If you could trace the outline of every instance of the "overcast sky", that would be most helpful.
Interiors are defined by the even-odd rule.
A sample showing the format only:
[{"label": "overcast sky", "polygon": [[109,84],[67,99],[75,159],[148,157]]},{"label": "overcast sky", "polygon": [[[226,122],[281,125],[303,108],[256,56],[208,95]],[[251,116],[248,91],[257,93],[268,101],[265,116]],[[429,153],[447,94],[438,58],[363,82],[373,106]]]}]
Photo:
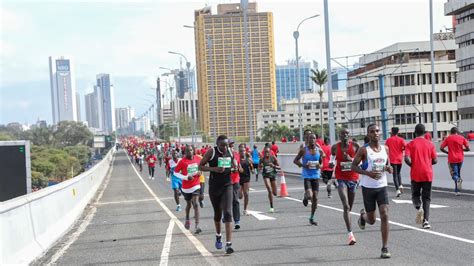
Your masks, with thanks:
[{"label": "overcast sky", "polygon": [[[53,0],[47,1],[1,0],[0,53],[0,125],[15,121],[33,123],[39,118],[51,122],[51,101],[48,68],[48,55],[67,55],[72,57],[76,72],[76,89],[81,95],[81,107],[84,106],[83,95],[92,91],[96,73],[110,73],[115,89],[116,107],[133,106],[138,115],[148,107],[156,77],[164,72],[157,67],[175,68],[179,66],[179,57],[166,53],[170,50],[184,53],[195,66],[193,30],[182,26],[193,24],[194,10],[211,4],[214,14],[218,3],[231,3],[236,1],[103,0],[99,1],[87,0]],[[369,53],[397,42],[429,40],[429,0],[391,0],[354,1],[329,0],[331,57],[346,57],[350,65],[358,58],[353,55]],[[277,63],[282,64],[294,57],[295,48],[292,33],[302,19],[317,14],[322,16],[307,21],[300,27],[299,52],[302,59],[319,61],[319,66],[325,68],[324,10],[322,0],[276,1],[257,1],[259,12],[273,12],[274,20],[275,52]],[[444,1],[434,0],[434,32],[451,27],[451,18],[444,16]],[[346,59],[338,61],[346,65]]]}]

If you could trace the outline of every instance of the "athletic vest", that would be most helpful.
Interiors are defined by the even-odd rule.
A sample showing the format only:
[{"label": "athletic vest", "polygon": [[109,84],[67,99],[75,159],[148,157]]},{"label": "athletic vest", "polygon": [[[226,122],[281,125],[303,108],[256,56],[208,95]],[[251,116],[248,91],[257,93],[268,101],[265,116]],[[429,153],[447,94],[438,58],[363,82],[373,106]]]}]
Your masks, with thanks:
[{"label": "athletic vest", "polygon": [[[309,147],[305,147],[305,153],[302,159],[302,164],[306,166],[309,162],[310,165],[309,168],[305,167],[302,168],[302,177],[305,179],[316,179],[320,178],[320,169],[317,169],[316,166],[319,162],[321,156],[320,153],[320,149],[316,147],[315,148],[315,154],[311,154]],[[322,167],[322,165],[319,166]]]},{"label": "athletic vest", "polygon": [[373,170],[380,171],[382,174],[381,178],[377,180],[365,175],[360,175],[360,185],[367,188],[379,188],[387,186],[387,176],[384,170],[386,164],[388,160],[388,155],[385,146],[381,145],[380,151],[376,152],[369,146],[366,147],[367,153],[367,167],[366,171],[370,172]]},{"label": "athletic vest", "polygon": [[[344,159],[344,155],[342,151],[341,143],[339,142],[336,147],[337,147],[336,154],[336,160],[335,175],[336,179],[342,180],[357,181],[359,178],[359,174],[351,170],[352,161],[345,161]],[[347,153],[350,157],[354,158],[355,156],[355,152],[353,148],[353,144],[351,140],[348,145]]]}]

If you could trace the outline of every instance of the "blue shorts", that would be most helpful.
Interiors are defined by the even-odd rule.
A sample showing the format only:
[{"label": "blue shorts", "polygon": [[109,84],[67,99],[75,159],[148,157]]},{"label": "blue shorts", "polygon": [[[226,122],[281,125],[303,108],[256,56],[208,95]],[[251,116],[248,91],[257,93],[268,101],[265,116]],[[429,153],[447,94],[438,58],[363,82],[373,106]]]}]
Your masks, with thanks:
[{"label": "blue shorts", "polygon": [[178,189],[180,190],[182,186],[182,180],[178,178],[172,177],[171,182],[171,186],[173,190]]},{"label": "blue shorts", "polygon": [[355,192],[357,188],[357,182],[355,181],[343,180],[339,180],[338,178],[337,183],[338,181],[338,187],[342,188],[346,187],[348,191],[348,192],[355,193]]}]

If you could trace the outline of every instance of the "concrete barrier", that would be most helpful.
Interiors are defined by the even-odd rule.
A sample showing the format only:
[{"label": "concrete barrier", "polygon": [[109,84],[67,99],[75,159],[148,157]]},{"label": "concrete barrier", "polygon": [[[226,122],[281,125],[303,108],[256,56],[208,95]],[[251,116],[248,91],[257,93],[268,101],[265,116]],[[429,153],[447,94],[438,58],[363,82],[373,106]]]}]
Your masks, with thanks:
[{"label": "concrete barrier", "polygon": [[[443,153],[438,153],[438,163],[433,166],[434,174],[433,187],[445,189],[450,189],[454,190],[454,183],[449,172],[447,160],[447,155]],[[463,190],[474,191],[474,152],[465,153],[465,158],[461,173],[463,180]],[[297,154],[279,154],[278,159],[283,170],[288,173],[294,173],[299,174],[302,170],[292,163],[296,155]],[[402,174],[402,184],[410,186],[410,167],[403,163],[401,174]],[[393,183],[393,179],[391,175],[389,175],[388,180],[389,183]]]},{"label": "concrete barrier", "polygon": [[110,167],[110,163],[114,157],[112,149],[97,165],[80,175],[59,184],[19,197],[0,203],[0,265],[9,264],[28,264],[43,253],[65,234],[79,217],[88,203],[93,197]]}]

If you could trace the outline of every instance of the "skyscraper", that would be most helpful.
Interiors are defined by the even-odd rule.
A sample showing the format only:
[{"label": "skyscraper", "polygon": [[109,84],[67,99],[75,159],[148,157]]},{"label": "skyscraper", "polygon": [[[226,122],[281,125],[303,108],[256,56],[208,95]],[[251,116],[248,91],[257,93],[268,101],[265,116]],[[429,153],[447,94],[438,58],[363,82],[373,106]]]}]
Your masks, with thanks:
[{"label": "skyscraper", "polygon": [[72,64],[70,60],[62,56],[57,58],[50,56],[49,61],[50,78],[52,106],[53,123],[54,125],[62,121],[77,121],[76,98],[75,82]]},{"label": "skyscraper", "polygon": [[109,133],[113,132],[115,129],[115,117],[114,98],[113,85],[110,84],[110,75],[102,73],[103,74],[98,74],[96,78],[97,82],[96,91],[100,91],[100,101],[98,101],[100,107],[99,114],[99,119],[100,127],[104,132]]},{"label": "skyscraper", "polygon": [[77,121],[81,121],[81,114],[80,99],[80,94],[76,92],[76,107]]},{"label": "skyscraper", "polygon": [[217,14],[212,14],[210,7],[195,11],[195,31],[198,86],[199,112],[200,122],[202,130],[210,135],[226,134],[230,136],[237,136],[248,137],[251,128],[256,133],[256,114],[261,110],[275,110],[277,103],[275,77],[274,40],[273,29],[273,16],[271,12],[257,12],[257,3],[249,3],[248,10],[248,33],[249,39],[250,85],[252,100],[251,105],[253,117],[253,122],[251,126],[248,117],[249,110],[247,100],[243,13],[240,4],[218,4],[217,9]]},{"label": "skyscraper", "polygon": [[[280,104],[283,99],[288,100],[294,99],[298,97],[297,82],[296,61],[288,61],[287,65],[276,65],[276,86],[277,94],[278,110],[282,110]],[[300,88],[302,93],[311,91],[313,88],[313,83],[310,78],[311,74],[311,62],[303,62],[299,61],[300,73],[300,80],[299,78]]]},{"label": "skyscraper", "polygon": [[134,109],[129,106],[128,107],[122,108],[116,108],[115,110],[116,124],[116,128],[127,128],[132,120],[133,117],[134,119]]}]

